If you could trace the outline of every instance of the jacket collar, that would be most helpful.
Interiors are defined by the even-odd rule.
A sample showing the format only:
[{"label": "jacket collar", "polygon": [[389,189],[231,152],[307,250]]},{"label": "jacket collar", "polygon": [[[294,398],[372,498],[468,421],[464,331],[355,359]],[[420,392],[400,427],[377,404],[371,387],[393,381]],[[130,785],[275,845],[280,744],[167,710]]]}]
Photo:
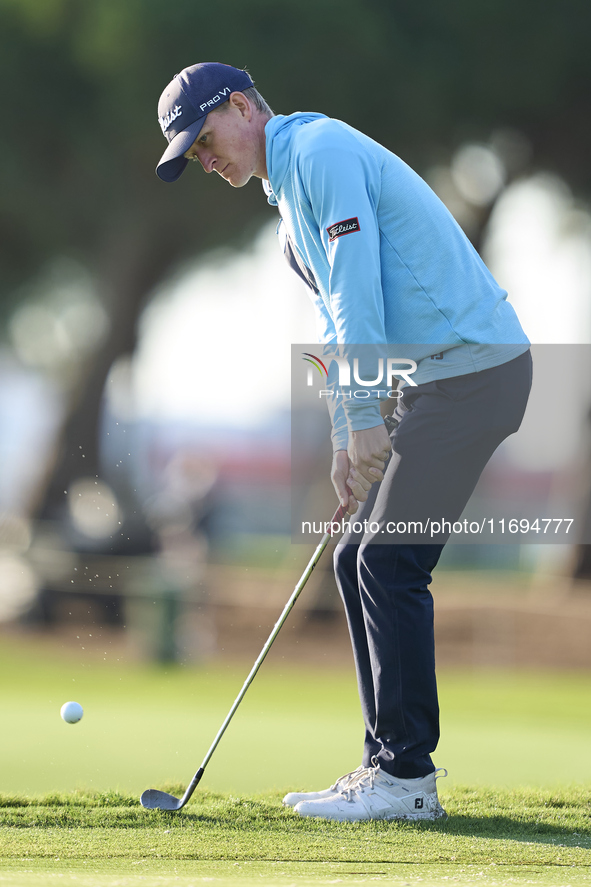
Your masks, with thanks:
[{"label": "jacket collar", "polygon": [[290,163],[292,139],[301,126],[319,119],[324,119],[326,115],[310,112],[296,112],[290,115],[277,115],[271,118],[265,126],[266,148],[266,161],[269,180],[263,180],[263,186],[268,202],[272,205],[277,205],[277,197],[280,193]]}]

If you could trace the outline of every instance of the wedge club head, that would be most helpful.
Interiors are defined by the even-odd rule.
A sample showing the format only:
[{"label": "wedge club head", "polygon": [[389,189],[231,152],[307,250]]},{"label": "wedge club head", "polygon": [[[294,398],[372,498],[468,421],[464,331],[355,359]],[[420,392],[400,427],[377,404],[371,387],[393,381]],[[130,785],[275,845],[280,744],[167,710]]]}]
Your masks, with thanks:
[{"label": "wedge club head", "polygon": [[169,794],[159,790],[153,789],[148,789],[142,793],[140,800],[141,805],[145,808],[150,809],[156,809],[172,811],[178,811],[184,806],[183,799],[179,799]]},{"label": "wedge club head", "polygon": [[179,799],[172,795],[156,789],[151,789],[144,791],[140,798],[140,802],[143,807],[149,809],[157,809],[174,812],[182,809],[191,797],[204,772],[204,766],[201,766],[195,774],[191,782],[187,788],[183,796]]}]

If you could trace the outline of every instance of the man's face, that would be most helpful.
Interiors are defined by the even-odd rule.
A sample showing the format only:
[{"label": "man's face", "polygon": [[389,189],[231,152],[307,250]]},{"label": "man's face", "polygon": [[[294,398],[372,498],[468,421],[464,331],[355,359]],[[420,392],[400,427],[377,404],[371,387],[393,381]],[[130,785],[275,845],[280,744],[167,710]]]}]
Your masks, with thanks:
[{"label": "man's face", "polygon": [[193,144],[183,156],[190,160],[198,160],[208,174],[214,170],[234,187],[243,187],[253,175],[266,179],[266,166],[264,128],[247,99],[240,93],[232,93],[226,107],[209,113],[198,136]]}]

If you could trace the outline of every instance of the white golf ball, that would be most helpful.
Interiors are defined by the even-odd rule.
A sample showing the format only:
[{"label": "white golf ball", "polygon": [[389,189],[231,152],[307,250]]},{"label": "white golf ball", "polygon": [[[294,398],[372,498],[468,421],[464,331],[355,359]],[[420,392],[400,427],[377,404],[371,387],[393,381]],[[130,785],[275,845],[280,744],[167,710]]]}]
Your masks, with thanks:
[{"label": "white golf ball", "polygon": [[63,704],[60,710],[60,715],[65,722],[72,724],[79,722],[83,716],[83,709],[81,705],[74,701],[70,701]]}]

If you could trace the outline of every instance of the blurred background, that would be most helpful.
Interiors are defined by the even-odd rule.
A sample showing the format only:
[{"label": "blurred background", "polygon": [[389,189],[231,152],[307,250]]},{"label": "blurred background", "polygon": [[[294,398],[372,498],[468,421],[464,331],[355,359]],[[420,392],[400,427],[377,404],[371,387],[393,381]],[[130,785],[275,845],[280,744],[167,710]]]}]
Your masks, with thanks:
[{"label": "blurred background", "polygon": [[[214,6],[187,0],[0,0],[0,62],[5,90],[0,156],[0,618],[3,709],[26,727],[4,741],[1,792],[86,784],[113,786],[113,772],[95,762],[113,743],[158,759],[167,734],[148,742],[160,704],[185,712],[188,733],[197,729],[190,708],[256,655],[311,553],[290,540],[290,344],[316,341],[307,291],[285,264],[275,238],[276,216],[256,179],[239,191],[193,167],[173,186],[159,182],[153,170],[165,146],[156,117],[157,97],[177,71],[197,61],[222,61],[247,69],[276,114],[311,109],[345,120],[399,154],[435,188],[506,290],[532,342],[585,345],[591,338],[591,97],[590,6],[580,0],[500,0],[496,3],[323,0]],[[489,744],[493,724],[506,730],[494,748],[524,741],[511,779],[519,781],[542,723],[550,744],[588,741],[591,724],[579,722],[591,699],[591,550],[583,534],[569,545],[449,546],[434,586],[442,686],[458,703],[448,735],[476,728]],[[362,741],[347,636],[327,555],[270,656],[268,705],[278,705],[271,689],[284,667],[295,687],[322,687],[315,717],[306,709],[306,690],[289,731],[299,749],[308,747],[323,712],[326,737],[335,736],[330,706],[346,697],[354,749]],[[567,379],[546,395],[551,434],[567,440],[568,477],[534,442],[505,480],[505,491],[534,490],[542,508],[565,481],[579,490],[582,522],[591,520],[591,446],[588,395],[577,396],[572,422],[559,426],[560,405],[590,372],[584,348]],[[121,687],[118,739],[89,714],[76,729],[54,720],[74,681],[83,706],[96,693],[97,705]],[[537,693],[562,699],[561,724],[576,720],[576,732],[557,738],[548,696],[527,727],[514,727]],[[328,518],[333,502],[325,471],[329,443],[314,442],[319,520]],[[216,783],[223,787],[275,785],[253,764],[251,783],[240,769]],[[186,747],[173,766],[162,760],[162,777],[183,779],[197,764]],[[324,776],[324,764],[303,755],[289,780]],[[218,712],[209,706],[201,745],[208,747]],[[124,767],[117,784],[144,788],[141,769],[132,779]],[[568,779],[591,778],[575,753]],[[460,781],[477,778],[468,765],[459,745]],[[42,736],[62,763],[47,769]],[[263,701],[248,748],[259,744]],[[222,717],[242,683],[223,694]],[[92,775],[81,763],[94,741]],[[521,781],[542,779],[534,766]],[[343,753],[343,772],[357,764]],[[501,756],[497,779],[509,770]],[[477,706],[484,693],[492,708]]]}]

